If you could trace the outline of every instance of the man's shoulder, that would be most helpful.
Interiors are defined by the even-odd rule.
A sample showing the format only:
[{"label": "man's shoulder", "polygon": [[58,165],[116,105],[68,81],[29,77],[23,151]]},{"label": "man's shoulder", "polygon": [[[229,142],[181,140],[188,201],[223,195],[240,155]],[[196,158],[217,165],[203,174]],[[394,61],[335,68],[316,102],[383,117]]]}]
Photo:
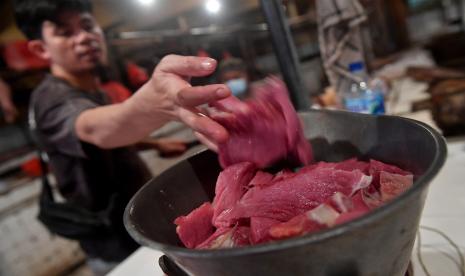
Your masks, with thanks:
[{"label": "man's shoulder", "polygon": [[41,83],[35,88],[33,92],[31,101],[34,103],[43,102],[48,102],[53,101],[57,99],[62,99],[68,95],[71,95],[73,88],[68,85],[62,81],[48,74]]},{"label": "man's shoulder", "polygon": [[47,75],[44,79],[35,89],[32,94],[30,103],[36,112],[42,113],[48,110],[63,104],[68,100],[73,98],[80,97],[80,93],[77,92],[75,88],[74,88],[64,81],[57,78],[51,75]]}]

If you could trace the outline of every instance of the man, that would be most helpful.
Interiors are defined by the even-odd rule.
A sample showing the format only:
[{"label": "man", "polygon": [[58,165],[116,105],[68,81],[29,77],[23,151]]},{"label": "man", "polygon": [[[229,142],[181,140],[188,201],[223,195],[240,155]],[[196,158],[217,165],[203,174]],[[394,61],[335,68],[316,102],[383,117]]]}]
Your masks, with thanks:
[{"label": "man", "polygon": [[171,55],[163,58],[147,82],[130,98],[122,103],[107,105],[107,100],[99,90],[99,82],[96,72],[99,66],[105,65],[107,50],[102,30],[91,14],[92,7],[89,0],[18,0],[15,7],[16,19],[19,27],[29,39],[29,49],[38,56],[49,61],[51,73],[32,94],[31,102],[40,141],[48,155],[50,167],[56,178],[60,192],[67,200],[94,212],[106,210],[113,195],[118,195],[117,212],[113,216],[114,232],[104,237],[84,239],[79,241],[89,258],[109,262],[119,262],[137,248],[126,232],[122,223],[122,213],[128,200],[150,176],[146,168],[130,146],[171,120],[181,121],[193,129],[200,140],[211,149],[216,150],[216,144],[225,141],[229,135],[224,128],[200,112],[196,106],[228,97],[231,91],[224,85],[212,85],[193,88],[188,81],[190,77],[207,76],[216,69],[216,61],[209,58],[186,57]]}]

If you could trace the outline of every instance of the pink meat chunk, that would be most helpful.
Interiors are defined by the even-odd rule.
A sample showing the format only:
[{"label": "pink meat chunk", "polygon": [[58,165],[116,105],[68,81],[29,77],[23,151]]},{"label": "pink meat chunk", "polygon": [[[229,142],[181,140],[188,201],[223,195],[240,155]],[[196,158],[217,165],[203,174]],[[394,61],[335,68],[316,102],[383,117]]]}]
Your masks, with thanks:
[{"label": "pink meat chunk", "polygon": [[274,176],[272,174],[265,172],[261,171],[257,171],[257,172],[253,179],[250,181],[249,186],[252,187],[263,187],[269,185],[273,179]]},{"label": "pink meat chunk", "polygon": [[[208,249],[237,247],[263,243],[303,235],[328,228],[351,221],[365,215],[372,210],[395,198],[413,185],[413,175],[395,166],[372,160],[366,162],[351,159],[338,163],[321,162],[304,167],[297,172],[285,169],[274,175],[263,171],[257,171],[256,165],[251,162],[244,162],[229,166],[220,174],[217,181],[213,204],[207,202],[186,216],[181,216],[175,220],[176,230],[181,240],[187,248]],[[240,107],[247,109],[247,105]]]},{"label": "pink meat chunk", "polygon": [[324,162],[320,162],[302,168],[300,171],[304,172],[313,170],[318,168],[319,169],[323,168],[340,170],[349,171],[359,170],[364,173],[368,175],[369,173],[369,163],[361,161],[356,160],[358,159],[353,158],[341,162],[335,163]]},{"label": "pink meat chunk", "polygon": [[343,212],[341,212],[341,215],[337,218],[336,223],[337,224],[341,224],[355,219],[364,215],[370,211],[370,208],[365,201],[363,197],[363,193],[365,191],[362,189],[363,190],[359,190],[356,194],[352,196],[351,201],[352,199],[352,206],[347,211]]},{"label": "pink meat chunk", "polygon": [[226,228],[219,228],[206,240],[195,248],[200,249],[214,249],[229,248],[245,246],[250,244],[249,240],[250,232],[250,228],[248,227],[238,226],[240,227]]},{"label": "pink meat chunk", "polygon": [[390,201],[392,200],[412,186],[413,182],[413,175],[403,175],[390,173],[383,171],[380,174],[380,188],[381,200],[384,202]]},{"label": "pink meat chunk", "polygon": [[284,223],[278,224],[270,228],[270,234],[273,238],[277,239],[281,239],[286,238],[297,236],[313,232],[333,226],[336,222],[340,214],[330,206],[326,204],[322,204],[314,209],[305,213],[298,215],[290,220]]},{"label": "pink meat chunk", "polygon": [[212,104],[220,113],[212,113],[212,118],[225,127],[228,131],[230,136],[226,142],[219,145],[219,160],[223,168],[241,162],[248,161],[253,163],[260,168],[264,168],[284,159],[299,164],[309,164],[312,159],[312,152],[309,144],[304,136],[300,121],[289,99],[286,87],[279,79],[269,78],[264,86],[256,91],[254,99],[243,102],[234,97],[230,97]]},{"label": "pink meat chunk", "polygon": [[366,162],[356,160],[358,159],[353,158],[341,162],[335,163],[335,167],[334,168],[336,169],[348,171],[359,170],[364,173],[368,175],[369,173],[369,164]]},{"label": "pink meat chunk", "polygon": [[371,177],[365,175],[359,171],[347,172],[347,171],[327,169],[318,169],[303,173],[297,173],[294,177],[283,180],[261,189],[254,188],[249,190],[230,212],[223,215],[222,220],[227,221],[231,224],[235,223],[239,218],[259,217],[270,218],[284,222],[299,214],[303,213],[316,207],[336,192],[340,192],[349,196],[353,194],[358,190],[367,186],[371,183]]},{"label": "pink meat chunk", "polygon": [[253,217],[250,219],[251,235],[250,240],[252,244],[262,243],[271,240],[271,236],[269,234],[269,229],[273,226],[282,222],[279,221],[274,219],[257,217]]},{"label": "pink meat chunk", "polygon": [[401,169],[396,166],[388,164],[375,160],[371,159],[369,163],[369,175],[373,176],[373,184],[377,189],[379,186],[380,174],[382,171],[390,173],[398,174],[403,175],[409,175],[413,174],[409,172]]},{"label": "pink meat chunk", "polygon": [[195,248],[213,234],[215,230],[211,222],[213,215],[213,210],[212,205],[208,202],[206,202],[186,216],[181,216],[175,219],[174,223],[177,224],[176,231],[180,239],[187,248]]},{"label": "pink meat chunk", "polygon": [[335,194],[328,199],[325,203],[333,208],[340,213],[343,213],[351,211],[354,207],[353,199],[349,197],[340,192],[336,192]]},{"label": "pink meat chunk", "polygon": [[381,200],[381,196],[379,192],[374,185],[370,185],[370,186],[364,189],[363,189],[361,194],[363,202],[371,209],[376,208],[382,205],[383,201]]},{"label": "pink meat chunk", "polygon": [[339,225],[340,224],[346,223],[348,222],[356,219],[363,216],[368,213],[368,211],[360,210],[353,210],[353,211],[346,213],[342,213],[337,219],[335,224]]},{"label": "pink meat chunk", "polygon": [[290,178],[296,175],[295,173],[288,169],[283,169],[274,176],[272,180],[272,183],[275,183],[283,180],[286,179]]},{"label": "pink meat chunk", "polygon": [[216,227],[229,227],[230,224],[219,219],[220,215],[229,213],[230,211],[247,191],[249,183],[255,175],[256,167],[251,162],[243,162],[229,167],[220,173],[215,188],[215,197],[213,203],[214,213],[212,221]]}]

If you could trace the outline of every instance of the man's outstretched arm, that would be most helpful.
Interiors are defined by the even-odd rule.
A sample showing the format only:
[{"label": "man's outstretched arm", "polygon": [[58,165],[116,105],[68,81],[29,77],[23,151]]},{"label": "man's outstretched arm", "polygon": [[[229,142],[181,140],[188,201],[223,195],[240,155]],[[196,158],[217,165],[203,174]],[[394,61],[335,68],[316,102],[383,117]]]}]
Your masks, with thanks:
[{"label": "man's outstretched arm", "polygon": [[75,124],[75,130],[79,139],[103,148],[113,148],[132,144],[142,139],[171,120],[181,121],[194,130],[197,136],[205,144],[212,149],[216,150],[216,144],[225,141],[229,135],[222,126],[202,114],[196,107],[203,104],[222,99],[230,95],[230,90],[224,85],[212,85],[193,87],[189,84],[190,77],[200,77],[212,74],[217,64],[215,60],[209,58],[189,57],[171,55],[164,58],[153,72],[151,79],[130,98],[123,103],[100,107],[84,111],[78,117]]}]

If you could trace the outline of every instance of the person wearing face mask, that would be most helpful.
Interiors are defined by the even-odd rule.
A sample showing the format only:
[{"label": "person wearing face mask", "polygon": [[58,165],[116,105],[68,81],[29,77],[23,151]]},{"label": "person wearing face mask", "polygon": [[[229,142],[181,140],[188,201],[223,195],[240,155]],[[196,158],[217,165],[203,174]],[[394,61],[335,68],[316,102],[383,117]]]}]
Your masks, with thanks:
[{"label": "person wearing face mask", "polygon": [[246,99],[249,95],[250,82],[245,63],[241,59],[235,58],[229,58],[222,61],[219,66],[218,71],[218,79],[220,83],[226,84],[231,91],[233,95],[241,99]]}]

